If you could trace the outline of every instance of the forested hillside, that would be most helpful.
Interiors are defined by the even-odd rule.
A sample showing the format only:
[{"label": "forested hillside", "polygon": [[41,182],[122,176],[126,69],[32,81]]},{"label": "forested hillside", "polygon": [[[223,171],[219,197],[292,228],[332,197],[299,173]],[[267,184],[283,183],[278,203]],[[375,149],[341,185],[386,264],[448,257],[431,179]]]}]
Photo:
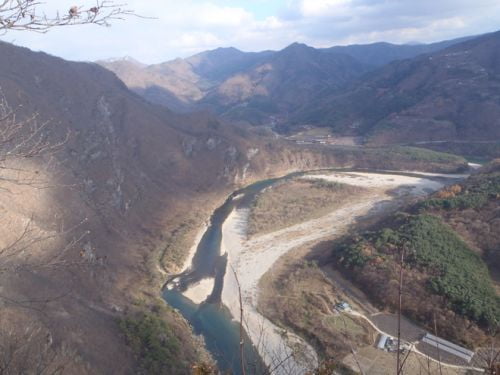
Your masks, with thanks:
[{"label": "forested hillside", "polygon": [[480,346],[489,334],[498,330],[500,311],[499,281],[498,274],[500,237],[497,229],[500,222],[498,207],[500,196],[500,170],[497,164],[493,164],[463,183],[450,186],[429,198],[414,205],[411,209],[399,213],[376,224],[369,230],[345,239],[336,246],[332,254],[332,260],[344,273],[362,287],[377,305],[395,311],[398,304],[399,269],[402,252],[404,257],[403,314],[432,330],[436,320],[440,334],[469,346]]},{"label": "forested hillside", "polygon": [[[380,69],[363,76],[349,88],[341,91],[335,90],[320,92],[314,101],[298,110],[293,121],[297,124],[309,123],[329,127],[339,133],[363,136],[368,143],[376,144],[399,143],[413,143],[423,145],[450,142],[450,147],[457,143],[463,143],[470,149],[477,142],[485,145],[475,145],[478,149],[482,147],[498,149],[498,141],[500,133],[498,98],[500,94],[500,70],[499,57],[500,33],[496,32],[460,43],[440,51],[406,60],[394,62]],[[454,148],[460,150],[460,144]]]}]

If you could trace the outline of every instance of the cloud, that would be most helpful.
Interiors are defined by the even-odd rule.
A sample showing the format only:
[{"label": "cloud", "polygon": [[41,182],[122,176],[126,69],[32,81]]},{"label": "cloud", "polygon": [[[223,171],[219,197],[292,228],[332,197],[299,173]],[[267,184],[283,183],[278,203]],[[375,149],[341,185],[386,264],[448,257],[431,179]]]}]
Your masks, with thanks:
[{"label": "cloud", "polygon": [[[428,42],[493,31],[500,23],[500,2],[496,0],[387,0],[185,0],[181,2],[172,0],[128,0],[128,7],[142,15],[155,17],[155,19],[129,18],[124,21],[116,21],[110,29],[93,26],[56,29],[45,35],[29,33],[7,33],[2,39],[75,60],[91,60],[128,55],[149,63],[165,61],[179,56],[183,57],[203,50],[224,46],[232,46],[245,50],[280,49],[296,41],[319,47],[353,43],[368,43],[382,40],[399,43],[419,41]],[[44,10],[49,13],[69,7],[67,0],[51,0]]]},{"label": "cloud", "polygon": [[465,0],[355,0],[294,0],[289,5],[289,14],[296,15],[292,20],[300,32],[304,42],[322,46],[338,43],[367,43],[382,40],[399,43],[405,43],[411,41],[418,41],[427,42],[471,34],[476,34],[494,30],[500,19],[500,3],[495,0],[479,0],[472,2]]},{"label": "cloud", "polygon": [[340,17],[342,18],[347,17],[349,18],[353,16],[353,2],[349,0],[304,0],[299,3],[301,14],[305,17],[315,17],[325,18],[323,17],[334,18]]}]

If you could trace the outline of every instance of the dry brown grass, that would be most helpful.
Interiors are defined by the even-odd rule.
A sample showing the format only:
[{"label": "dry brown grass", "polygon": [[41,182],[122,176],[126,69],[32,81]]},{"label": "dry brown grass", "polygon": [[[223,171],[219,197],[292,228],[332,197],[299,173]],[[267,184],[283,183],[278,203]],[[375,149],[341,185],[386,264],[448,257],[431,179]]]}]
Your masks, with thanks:
[{"label": "dry brown grass", "polygon": [[174,271],[180,268],[185,260],[189,248],[193,245],[194,239],[208,216],[205,212],[199,212],[202,210],[195,210],[192,212],[188,213],[170,227],[170,230],[164,234],[163,241],[160,247],[160,258],[161,265],[165,270]]},{"label": "dry brown grass", "polygon": [[289,226],[320,217],[328,213],[341,205],[350,197],[354,194],[363,190],[362,188],[351,186],[344,184],[313,180],[295,179],[267,189],[262,193],[258,197],[251,208],[248,226],[248,235],[262,234],[285,228]]},{"label": "dry brown grass", "polygon": [[[396,365],[396,354],[383,351],[372,346],[368,346],[357,350],[357,362],[356,361],[352,354],[350,354],[344,358],[343,363],[347,366],[354,370],[358,370],[358,362],[361,366],[365,374],[378,375],[394,374]],[[469,374],[466,370],[455,369],[443,366],[440,368],[437,362],[429,361],[424,357],[411,353],[405,363],[404,369],[404,373],[410,375],[426,374],[431,375],[462,375]],[[474,371],[469,373],[476,374]]]},{"label": "dry brown grass", "polygon": [[290,329],[304,337],[311,343],[322,357],[339,359],[350,351],[351,344],[357,347],[372,344],[374,339],[373,330],[364,321],[338,314],[334,309],[334,304],[343,298],[341,292],[334,287],[315,263],[302,260],[294,260],[292,256],[288,260],[282,259],[274,270],[266,275],[261,282],[261,291],[259,306],[265,316],[286,329]]}]

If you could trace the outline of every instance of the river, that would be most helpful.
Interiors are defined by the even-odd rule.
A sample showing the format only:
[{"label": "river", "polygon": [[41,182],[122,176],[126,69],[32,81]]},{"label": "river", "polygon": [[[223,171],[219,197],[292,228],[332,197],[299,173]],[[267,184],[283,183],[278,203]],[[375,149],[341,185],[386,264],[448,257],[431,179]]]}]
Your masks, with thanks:
[{"label": "river", "polygon": [[[227,262],[227,255],[221,255],[222,226],[226,219],[235,207],[248,207],[259,192],[280,180],[293,177],[297,174],[292,174],[283,178],[260,181],[245,188],[232,193],[222,206],[215,210],[210,220],[210,224],[200,241],[190,267],[184,272],[171,278],[167,283],[163,293],[164,299],[173,307],[179,310],[192,326],[195,333],[203,335],[208,349],[216,361],[221,370],[232,370],[235,375],[242,374],[240,359],[240,335],[239,324],[233,320],[229,311],[220,302]],[[205,302],[198,304],[193,302],[182,294],[191,286],[206,278],[211,278],[215,280],[211,294]],[[258,373],[263,365],[262,360],[246,335],[245,344],[245,362]]]},{"label": "river", "polygon": [[[232,193],[223,205],[214,211],[209,224],[198,245],[191,266],[184,272],[169,279],[163,292],[163,296],[170,306],[179,310],[192,326],[195,333],[203,336],[207,346],[222,371],[230,370],[236,375],[242,374],[239,349],[240,337],[239,324],[232,318],[238,315],[238,292],[232,279],[231,270],[227,271],[228,255],[235,264],[240,264],[243,238],[231,239],[229,249],[221,250],[227,240],[223,241],[223,228],[228,238],[232,232],[239,232],[243,230],[235,219],[241,220],[242,212],[248,211],[249,206],[260,192],[279,181],[300,175],[298,172],[282,178],[261,181]],[[245,267],[236,270],[242,277],[242,288],[245,299],[245,310],[248,315],[248,322],[262,325],[264,320],[268,331],[272,331],[276,341],[280,339],[277,328],[258,313],[255,298],[250,298],[246,293],[251,289],[253,294],[257,294],[257,282],[276,259],[301,242],[326,235],[318,226],[310,239],[306,236],[299,241],[291,242],[289,246],[270,246],[266,253],[265,245],[257,243],[253,246],[261,246],[263,250],[258,257],[247,252],[243,256],[251,257],[245,260]],[[424,195],[441,187],[451,180],[440,175],[429,175],[414,173],[390,172],[362,173],[358,170],[328,170],[338,172],[335,178],[343,182],[370,187],[386,184],[395,188],[407,187],[414,195]],[[250,343],[258,341],[254,328],[250,327],[251,338],[245,333],[244,356],[248,373],[262,373],[265,366],[259,351]],[[381,196],[344,210],[339,215],[363,215],[383,200]],[[199,300],[186,298],[190,289],[197,288],[207,280],[213,281],[204,285],[206,295]],[[252,264],[258,270],[250,270],[252,277],[248,278],[248,271]],[[270,237],[263,242],[273,243],[274,238]],[[337,222],[343,217],[331,217]],[[454,176],[455,180],[465,176]],[[224,279],[228,285],[224,290]],[[265,362],[269,365],[269,359],[265,357]],[[321,179],[322,172],[316,172]],[[342,220],[346,226],[349,220]],[[288,228],[282,235],[287,236]],[[240,215],[239,219],[234,216]]]}]

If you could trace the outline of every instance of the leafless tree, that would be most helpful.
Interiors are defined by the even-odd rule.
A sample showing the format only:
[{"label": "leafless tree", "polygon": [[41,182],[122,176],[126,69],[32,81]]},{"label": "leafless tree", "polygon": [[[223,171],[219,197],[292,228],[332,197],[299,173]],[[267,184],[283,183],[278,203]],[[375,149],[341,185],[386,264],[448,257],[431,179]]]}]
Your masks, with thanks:
[{"label": "leafless tree", "polygon": [[236,271],[233,266],[231,266],[236,282],[238,290],[239,299],[240,317],[240,326],[239,324],[240,333],[239,331],[240,337],[239,347],[240,359],[240,363],[242,374],[246,375],[246,366],[244,352],[244,316],[244,312],[242,296],[241,288],[238,277]]},{"label": "leafless tree", "polygon": [[[8,196],[16,193],[12,190],[27,189],[47,189],[53,183],[37,168],[30,167],[37,164],[49,165],[57,159],[53,156],[60,151],[70,136],[69,132],[55,130],[56,121],[43,121],[38,113],[29,113],[21,106],[13,107],[9,105],[0,87],[0,194]],[[93,257],[86,258],[86,250],[81,250],[81,260],[70,262],[66,260],[66,253],[80,244],[88,233],[82,228],[86,218],[68,227],[61,222],[58,228],[51,231],[44,231],[37,227],[35,218],[31,214],[17,233],[12,233],[11,240],[2,238],[3,243],[0,249],[0,276],[4,282],[12,275],[16,275],[22,271],[32,271],[43,268],[65,267],[72,263],[79,265],[95,261]],[[67,370],[67,364],[76,357],[62,346],[54,346],[50,330],[41,328],[36,322],[15,326],[10,319],[8,324],[0,325],[0,374],[61,374]],[[45,12],[46,4],[35,0],[0,0],[0,35],[13,31],[28,31],[44,33],[55,27],[91,24],[107,26],[113,21],[134,13],[125,9],[123,4],[118,4],[113,1],[99,0],[93,1],[92,5],[74,6],[51,15]],[[9,308],[17,308],[37,310],[41,311],[46,304],[64,297],[69,291],[53,297],[25,298],[16,295],[11,296],[2,287],[0,298],[3,316]],[[58,246],[57,251],[32,257],[35,248],[46,248],[48,244]]]},{"label": "leafless tree", "polygon": [[63,345],[54,343],[53,339],[49,331],[37,324],[30,322],[21,327],[16,325],[8,324],[12,328],[7,328],[2,327],[0,331],[0,375],[21,374],[46,375],[51,375],[62,374],[71,367],[78,366],[76,359],[77,355],[73,351]]},{"label": "leafless tree", "polygon": [[477,366],[484,369],[486,375],[500,375],[500,350],[498,338],[499,333],[497,328],[494,332],[490,332],[490,339],[488,344],[486,347],[480,348],[477,351],[474,360]]},{"label": "leafless tree", "polygon": [[[68,139],[69,133],[63,133],[59,140],[55,140],[50,127],[52,123],[47,121],[41,122],[37,114],[23,117],[20,113],[22,108],[14,109],[10,106],[0,90],[0,194],[14,194],[12,188],[21,186],[30,189],[46,189],[53,186],[53,182],[46,178],[39,168],[33,168],[26,165],[25,161],[39,160],[43,159],[43,163],[37,163],[46,165],[51,164],[54,154],[60,151],[62,147]],[[33,216],[28,218],[16,237],[0,248],[0,273],[13,272],[28,268],[53,267],[63,264],[63,256],[86,236],[86,232],[82,232],[68,241],[55,255],[46,258],[44,262],[28,262],[25,257],[20,263],[19,259],[20,255],[37,246],[60,237],[64,237],[74,232],[85,223],[87,219],[82,219],[79,223],[70,227],[61,226],[56,230],[52,232],[41,233],[36,226]]]},{"label": "leafless tree", "polygon": [[55,14],[47,14],[44,10],[46,7],[46,3],[42,1],[30,0],[0,0],[0,35],[9,31],[23,31],[46,32],[54,27],[88,24],[95,24],[108,27],[113,20],[121,19],[129,15],[135,15],[132,11],[126,9],[126,4],[119,4],[110,0],[98,0],[91,2],[87,0],[86,5],[80,6],[74,5],[67,9],[56,11]]},{"label": "leafless tree", "polygon": [[[46,170],[56,159],[53,155],[60,151],[71,135],[68,131],[59,131],[54,121],[42,120],[38,113],[27,113],[22,106],[11,107],[0,87],[0,193],[6,194],[12,193],[11,188],[21,186],[37,189],[50,188],[52,183],[39,170],[27,167],[30,161],[43,159]],[[124,8],[127,4],[120,4],[110,0],[86,1],[85,5],[72,7],[49,15],[45,13],[46,2],[34,0],[0,0],[0,34],[12,31],[24,31],[45,32],[55,27],[93,24],[109,26],[110,22],[136,13]],[[18,257],[35,246],[58,237],[66,236],[82,226],[86,222],[85,218],[75,225],[68,228],[61,224],[59,229],[53,233],[39,233],[35,227],[33,216],[26,221],[20,234],[9,243],[0,248],[0,274],[19,270],[28,267],[53,267],[65,264],[63,257],[67,251],[75,246],[86,236],[87,232],[83,231],[69,239],[59,252],[41,263],[30,263],[25,260],[20,262]]]},{"label": "leafless tree", "polygon": [[69,132],[67,132],[60,140],[56,141],[50,138],[53,129],[49,128],[54,123],[47,121],[41,121],[37,113],[26,116],[22,114],[22,106],[12,108],[0,89],[0,190],[8,191],[7,186],[10,184],[31,186],[37,188],[41,188],[46,187],[47,181],[43,181],[37,172],[24,169],[20,166],[19,162],[23,160],[31,160],[37,158],[49,156],[60,150],[62,145],[68,140]]},{"label": "leafless tree", "polygon": [[396,371],[396,375],[400,375],[403,371],[403,367],[401,363],[401,323],[402,307],[403,285],[404,263],[405,259],[404,258],[406,249],[404,245],[400,251],[401,255],[400,259],[400,263],[398,291],[398,307],[397,338],[397,352]]}]

